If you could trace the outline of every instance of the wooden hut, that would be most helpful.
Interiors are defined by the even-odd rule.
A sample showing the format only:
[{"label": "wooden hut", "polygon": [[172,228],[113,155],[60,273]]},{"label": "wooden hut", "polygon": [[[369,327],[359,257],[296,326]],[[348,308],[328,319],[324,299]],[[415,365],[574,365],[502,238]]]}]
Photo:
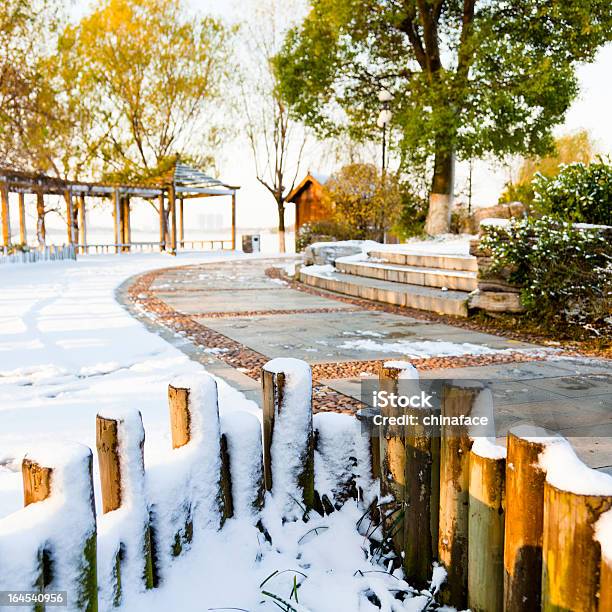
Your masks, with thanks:
[{"label": "wooden hut", "polygon": [[296,233],[299,231],[300,227],[306,223],[321,221],[330,219],[332,212],[332,208],[330,200],[324,186],[327,181],[328,177],[312,174],[310,171],[306,176],[293,190],[288,196],[287,201],[295,204],[295,223]]}]

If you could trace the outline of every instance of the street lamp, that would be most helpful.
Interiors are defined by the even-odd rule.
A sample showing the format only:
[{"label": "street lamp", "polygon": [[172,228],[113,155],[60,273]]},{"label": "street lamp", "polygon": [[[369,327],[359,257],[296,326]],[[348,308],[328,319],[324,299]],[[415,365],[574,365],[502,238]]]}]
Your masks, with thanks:
[{"label": "street lamp", "polygon": [[392,113],[389,107],[393,97],[391,93],[386,89],[382,89],[378,94],[378,98],[382,106],[377,121],[378,127],[382,129],[382,173],[385,174],[386,166],[386,129],[392,118]]}]

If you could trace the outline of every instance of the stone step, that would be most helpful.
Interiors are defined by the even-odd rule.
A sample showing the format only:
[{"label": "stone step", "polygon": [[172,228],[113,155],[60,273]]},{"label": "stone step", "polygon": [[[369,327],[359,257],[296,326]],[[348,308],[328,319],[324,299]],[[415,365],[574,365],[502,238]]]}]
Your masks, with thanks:
[{"label": "stone step", "polygon": [[440,289],[357,276],[340,272],[323,272],[309,271],[309,267],[302,267],[300,271],[300,280],[304,283],[321,289],[355,297],[401,306],[429,311],[438,313],[466,317],[468,313],[467,304],[468,293],[461,291],[444,291]]},{"label": "stone step", "polygon": [[336,260],[336,268],[341,272],[353,275],[384,280],[406,284],[440,288],[444,287],[448,289],[471,292],[477,288],[478,284],[475,272],[413,267],[408,266],[360,261],[352,262]]},{"label": "stone step", "polygon": [[413,253],[400,251],[377,251],[373,250],[368,252],[368,256],[376,260],[380,263],[386,263],[398,265],[422,268],[435,268],[450,271],[460,271],[477,272],[478,270],[476,257],[468,255],[428,254]]}]

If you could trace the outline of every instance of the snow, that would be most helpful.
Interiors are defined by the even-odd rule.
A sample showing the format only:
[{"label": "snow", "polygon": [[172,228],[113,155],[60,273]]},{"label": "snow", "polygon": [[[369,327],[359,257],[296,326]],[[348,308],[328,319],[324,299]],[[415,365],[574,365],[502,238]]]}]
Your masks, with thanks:
[{"label": "snow", "polygon": [[456,343],[444,341],[409,341],[387,342],[379,342],[369,339],[354,340],[346,341],[339,346],[339,348],[348,349],[353,349],[386,353],[397,353],[412,358],[448,356],[475,355],[482,355],[503,352],[503,350],[492,349],[486,346],[467,343]]},{"label": "snow", "polygon": [[256,515],[257,503],[263,487],[262,442],[261,424],[258,418],[246,412],[237,411],[223,416],[221,423],[221,428],[227,439],[230,465],[234,516],[240,518],[254,519]]},{"label": "snow", "polygon": [[601,515],[595,526],[595,539],[600,543],[601,547],[602,558],[609,564],[612,565],[612,510],[609,510]]},{"label": "snow", "polygon": [[314,416],[314,427],[317,433],[317,449],[315,453],[315,488],[321,496],[326,495],[331,502],[343,502],[350,496],[352,488],[363,493],[367,503],[373,499],[369,444],[368,436],[362,434],[360,422],[353,415],[330,413],[319,413]]},{"label": "snow", "polygon": [[558,489],[571,492],[579,495],[612,496],[612,476],[600,471],[589,468],[577,457],[570,443],[563,438],[552,438],[553,442],[546,445],[539,459],[539,465],[546,473],[546,481]]},{"label": "snow", "polygon": [[480,221],[480,226],[508,227],[512,226],[511,225],[511,219],[493,218],[485,218]]},{"label": "snow", "polygon": [[491,438],[485,437],[475,437],[471,449],[472,452],[479,457],[496,460],[506,458],[507,452],[504,446],[496,444]]},{"label": "snow", "polygon": [[39,549],[53,550],[53,580],[48,589],[68,590],[69,610],[79,610],[78,604],[82,591],[79,581],[80,574],[86,562],[83,553],[83,547],[95,530],[95,518],[91,502],[92,492],[89,473],[92,456],[90,449],[82,445],[74,443],[62,445],[41,446],[27,456],[42,467],[52,467],[50,496],[46,500],[32,504],[9,515],[0,520],[0,557],[2,564],[0,575],[0,590],[31,590],[38,576],[37,572]]},{"label": "snow", "polygon": [[98,522],[98,576],[102,608],[111,607],[118,586],[115,574],[117,556],[123,546],[124,557],[121,563],[121,583],[143,587],[145,537],[148,521],[148,512],[145,493],[145,474],[142,456],[145,434],[140,413],[137,409],[107,408],[98,414],[103,418],[117,421],[117,430],[119,459],[121,479],[121,507],[100,516]]},{"label": "snow", "polygon": [[[77,440],[95,449],[95,417],[98,411],[130,405],[140,409],[147,434],[144,453],[147,467],[166,461],[171,450],[167,401],[167,384],[174,376],[202,371],[202,367],[158,336],[150,333],[117,303],[114,296],[115,288],[130,276],[156,268],[226,260],[237,255],[214,253],[193,253],[172,257],[160,254],[144,254],[88,256],[61,265],[1,266],[0,271],[0,381],[0,518],[20,508],[22,504],[20,459],[34,447],[50,443]],[[242,410],[258,413],[258,407],[224,382],[218,381],[221,411]],[[96,500],[100,500],[96,461],[94,461]]]},{"label": "snow", "polygon": [[402,380],[419,380],[419,375],[417,370],[410,362],[404,361],[386,361],[383,363],[383,367],[388,368],[392,368],[400,370],[398,379]]},{"label": "snow", "polygon": [[270,451],[273,476],[272,489],[274,500],[285,518],[299,518],[301,501],[304,494],[297,481],[303,470],[308,451],[309,439],[312,433],[312,412],[311,405],[312,383],[310,367],[303,361],[291,358],[276,358],[266,363],[264,369],[275,374],[284,374],[285,380],[281,406],[275,411],[273,437]]}]

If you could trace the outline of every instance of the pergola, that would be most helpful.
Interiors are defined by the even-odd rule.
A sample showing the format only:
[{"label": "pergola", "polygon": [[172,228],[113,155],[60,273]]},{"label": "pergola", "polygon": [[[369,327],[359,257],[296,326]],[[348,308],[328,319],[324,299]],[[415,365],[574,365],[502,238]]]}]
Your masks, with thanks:
[{"label": "pergola", "polygon": [[[18,193],[20,233],[20,242],[24,245],[27,241],[25,218],[25,194],[35,194],[38,217],[37,233],[44,238],[44,195],[59,195],[64,197],[66,203],[67,237],[68,244],[77,246],[83,250],[87,249],[87,230],[86,197],[109,197],[113,204],[114,234],[114,252],[129,251],[132,246],[130,220],[130,198],[138,197],[150,200],[157,199],[159,211],[159,248],[176,255],[177,245],[184,246],[184,200],[204,197],[231,196],[231,250],[236,249],[236,194],[239,187],[226,184],[205,174],[198,169],[177,161],[163,176],[143,184],[112,184],[63,180],[55,177],[0,167],[0,193],[3,243],[6,248],[10,245],[9,193]],[[179,224],[177,233],[177,201],[179,212]],[[168,233],[170,244],[165,244]]]}]

